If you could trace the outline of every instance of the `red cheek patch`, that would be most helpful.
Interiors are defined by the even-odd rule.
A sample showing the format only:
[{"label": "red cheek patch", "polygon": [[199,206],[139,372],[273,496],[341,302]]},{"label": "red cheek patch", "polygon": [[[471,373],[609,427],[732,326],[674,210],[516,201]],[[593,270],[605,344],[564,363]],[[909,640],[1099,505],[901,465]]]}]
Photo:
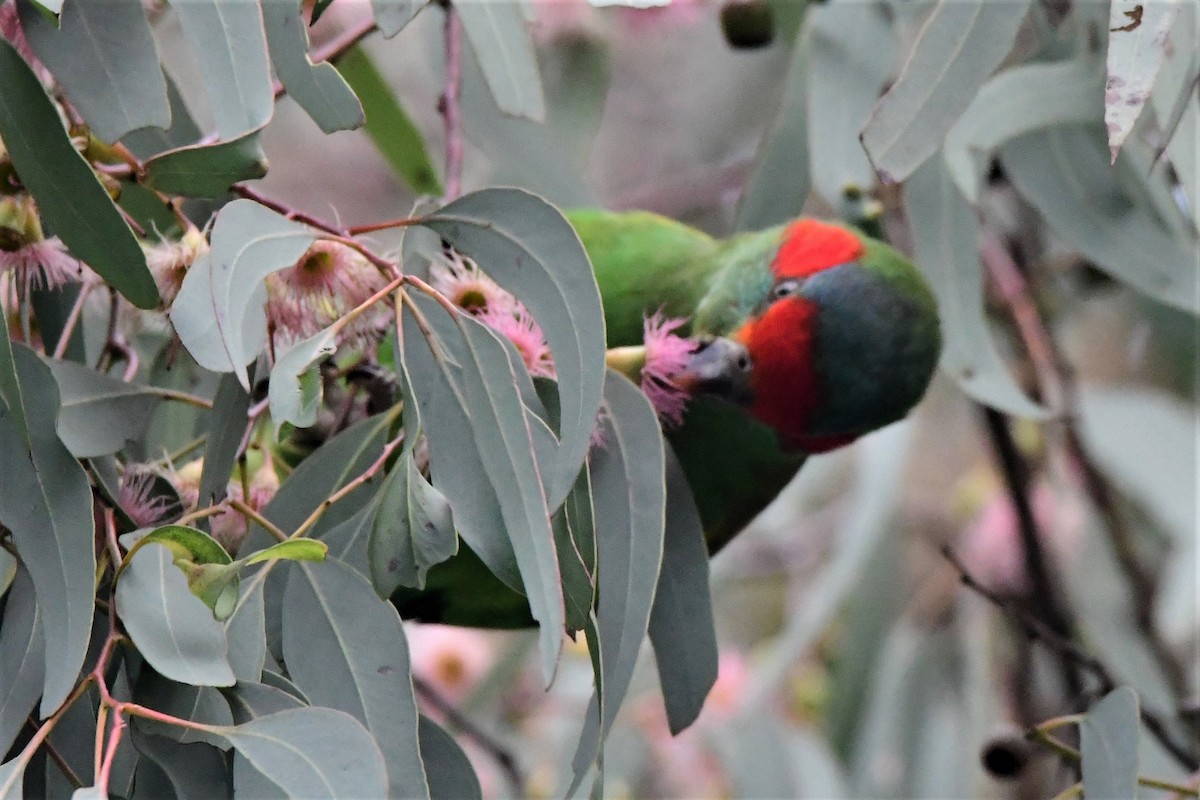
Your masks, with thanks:
[{"label": "red cheek patch", "polygon": [[773,303],[762,316],[750,320],[736,332],[735,337],[748,348],[753,364],[751,382],[754,398],[750,410],[754,416],[777,431],[786,446],[801,446],[811,417],[821,402],[816,372],[812,361],[813,331],[817,307],[799,296]]},{"label": "red cheek patch", "polygon": [[849,231],[838,226],[810,219],[802,219],[793,223],[785,229],[783,241],[771,266],[776,279],[802,278],[832,267],[855,260],[862,255],[864,249],[860,240]]}]

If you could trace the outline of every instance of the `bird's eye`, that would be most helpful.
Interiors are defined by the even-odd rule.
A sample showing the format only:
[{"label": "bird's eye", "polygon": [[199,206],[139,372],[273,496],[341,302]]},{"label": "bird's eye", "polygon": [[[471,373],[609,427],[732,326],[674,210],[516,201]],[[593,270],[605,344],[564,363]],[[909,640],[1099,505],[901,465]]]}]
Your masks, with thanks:
[{"label": "bird's eye", "polygon": [[797,280],[784,280],[775,285],[772,289],[771,294],[772,301],[782,299],[797,294],[801,287],[801,282]]}]

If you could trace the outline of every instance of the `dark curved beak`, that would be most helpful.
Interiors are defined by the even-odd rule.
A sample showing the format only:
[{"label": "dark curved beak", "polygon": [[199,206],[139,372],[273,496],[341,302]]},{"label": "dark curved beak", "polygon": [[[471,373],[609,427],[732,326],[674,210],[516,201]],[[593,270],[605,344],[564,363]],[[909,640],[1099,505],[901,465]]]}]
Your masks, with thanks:
[{"label": "dark curved beak", "polygon": [[751,382],[752,362],[747,348],[738,342],[722,337],[700,338],[699,347],[692,353],[685,370],[674,377],[674,382],[691,394],[705,394],[718,397],[742,405],[749,404],[752,400]]}]

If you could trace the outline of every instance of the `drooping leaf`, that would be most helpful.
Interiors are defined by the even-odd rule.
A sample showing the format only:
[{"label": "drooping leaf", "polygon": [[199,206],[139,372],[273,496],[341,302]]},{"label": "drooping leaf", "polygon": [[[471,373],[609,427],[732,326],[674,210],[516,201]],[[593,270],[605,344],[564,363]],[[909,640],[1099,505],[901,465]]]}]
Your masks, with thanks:
[{"label": "drooping leaf", "polygon": [[[142,733],[135,726],[132,735],[134,746],[143,758],[139,760],[137,777],[135,783],[135,798],[147,798],[173,796],[180,800],[205,800],[209,798],[228,796],[231,790],[229,772],[221,751],[205,743],[182,744],[165,737]],[[148,760],[159,773],[147,775],[143,767]]]},{"label": "drooping leaf", "polygon": [[240,585],[241,596],[235,610],[224,623],[228,645],[228,655],[231,668],[239,681],[260,681],[266,660],[265,615],[262,582],[247,582]]},{"label": "drooping leaf", "polygon": [[220,139],[230,140],[259,129],[270,119],[275,104],[262,15],[257,0],[189,0],[172,7],[196,56],[213,109]]},{"label": "drooping leaf", "polygon": [[149,126],[164,128],[171,122],[166,85],[142,4],[137,0],[121,0],[99,4],[78,0],[64,2],[57,26],[30,5],[18,3],[24,33],[39,60],[49,68],[92,130],[105,142],[115,142],[130,131]]},{"label": "drooping leaf", "polygon": [[89,644],[93,611],[95,562],[92,496],[86,473],[60,440],[54,427],[59,405],[58,389],[49,369],[30,349],[10,341],[6,330],[0,336],[0,474],[4,488],[0,493],[0,523],[9,529],[39,598],[45,642],[45,673],[40,711],[43,718],[55,710],[73,689]]},{"label": "drooping leaf", "polygon": [[[300,708],[275,713],[229,728],[220,729],[222,734],[248,763],[290,797],[320,797],[332,800],[358,800],[362,798],[387,796],[388,787],[383,758],[379,748],[369,732],[349,714],[327,708]],[[235,783],[237,779],[237,766],[235,762]]]},{"label": "drooping leaf", "polygon": [[136,238],[85,159],[73,146],[56,109],[30,68],[7,40],[0,42],[0,81],[5,89],[0,95],[0,134],[20,180],[37,202],[41,216],[74,256],[85,262],[138,308],[154,308],[159,302],[158,291]]},{"label": "drooping leaf", "polygon": [[312,336],[297,343],[278,356],[271,372],[268,390],[271,417],[277,431],[286,421],[300,428],[310,427],[315,423],[323,394],[323,381],[316,363],[336,352],[337,328],[327,327]]},{"label": "drooping leaf", "polygon": [[429,156],[423,137],[362,46],[352,49],[339,59],[338,66],[342,74],[362,103],[365,114],[365,130],[394,171],[415,193],[441,196],[443,191],[437,172]]},{"label": "drooping leaf", "polygon": [[130,560],[117,583],[116,596],[117,612],[142,656],[162,675],[173,680],[198,686],[231,686],[236,680],[228,662],[225,632],[208,607],[193,594],[183,573],[173,563],[171,551],[161,544],[153,543],[143,547]]},{"label": "drooping leaf", "polygon": [[812,187],[827,203],[836,208],[840,207],[845,189],[850,186],[865,189],[873,184],[875,175],[858,139],[860,133],[897,58],[895,37],[879,6],[854,3],[827,3],[810,8],[802,36],[811,36],[807,90],[807,127]]},{"label": "drooping leaf", "polygon": [[458,551],[458,537],[453,524],[450,506],[445,497],[427,481],[417,469],[411,447],[407,447],[380,489],[379,505],[368,541],[368,555],[372,582],[380,596],[387,597],[400,585],[419,589],[424,588],[425,575],[429,568],[453,556]]},{"label": "drooping leaf", "polygon": [[1173,23],[1179,11],[1179,0],[1156,0],[1152,2],[1136,3],[1131,0],[1113,0],[1110,6],[1108,45],[1106,60],[1105,112],[1104,116],[1112,162],[1115,162],[1119,151],[1149,99],[1162,63]]},{"label": "drooping leaf", "polygon": [[674,454],[667,448],[666,453],[666,501],[664,547],[661,570],[652,608],[648,631],[654,652],[671,732],[676,735],[695,721],[718,675],[718,654],[709,581],[708,552],[698,512],[685,476]]},{"label": "drooping leaf", "polygon": [[429,785],[431,800],[477,800],[482,798],[482,789],[473,767],[467,756],[451,736],[435,722],[423,715],[419,718],[419,738],[421,752]]},{"label": "drooping leaf", "polygon": [[862,133],[862,144],[884,182],[901,182],[938,150],[945,135],[975,97],[979,89],[1007,55],[1029,7],[1029,0],[939,0],[927,19],[900,76],[876,106]]},{"label": "drooping leaf", "polygon": [[230,557],[217,541],[203,531],[183,525],[172,525],[158,527],[131,541],[135,534],[130,534],[128,539],[123,535],[121,543],[130,542],[127,559],[131,559],[138,549],[151,544],[159,544],[165,546],[176,560],[185,559],[194,563],[228,565],[231,561]]},{"label": "drooping leaf", "polygon": [[996,149],[1007,140],[1025,133],[1069,122],[1087,122],[1095,119],[1102,89],[1102,78],[1097,61],[1087,58],[1079,58],[1067,62],[1026,64],[1003,71],[985,84],[947,134],[944,147],[944,156],[954,182],[971,203],[977,202]]},{"label": "drooping leaf", "polygon": [[250,395],[234,376],[222,375],[213,399],[213,408],[209,415],[208,435],[199,487],[198,502],[201,506],[218,503],[226,497],[226,488],[237,459],[238,449],[245,431],[250,400]]},{"label": "drooping leaf", "polygon": [[593,453],[590,459],[597,548],[597,631],[600,648],[596,691],[589,706],[585,726],[573,762],[576,777],[586,771],[599,755],[628,689],[643,639],[646,635],[663,556],[666,500],[664,445],[655,411],[646,396],[625,377],[609,370],[605,384],[605,400],[608,413],[602,422],[604,446]]},{"label": "drooping leaf", "polygon": [[1137,694],[1129,686],[1123,686],[1113,691],[1094,705],[1080,723],[1080,749],[1084,794],[1089,798],[1126,798],[1138,796],[1138,745],[1140,726]]},{"label": "drooping leaf", "polygon": [[1121,163],[1115,172],[1110,165],[1104,130],[1099,126],[1066,125],[1026,134],[1009,141],[999,151],[1005,171],[1023,197],[1034,205],[1057,234],[1118,280],[1167,305],[1200,314],[1200,275],[1195,268],[1196,239],[1194,232],[1187,238],[1169,232],[1142,200],[1118,181]]},{"label": "drooping leaf", "polygon": [[280,81],[290,96],[300,105],[325,133],[353,129],[361,126],[365,120],[363,108],[351,88],[333,65],[326,63],[314,64],[308,54],[309,40],[304,20],[301,13],[302,0],[269,0],[262,4],[263,18],[271,60]]},{"label": "drooping leaf", "polygon": [[371,0],[371,5],[376,23],[380,31],[385,38],[390,38],[394,36],[407,25],[428,2],[428,0]]},{"label": "drooping leaf", "polygon": [[344,711],[366,725],[380,745],[387,766],[389,796],[416,797],[429,796],[417,743],[417,709],[412,691],[408,649],[399,617],[392,605],[378,598],[367,579],[345,565],[333,560],[292,570],[283,602],[283,651],[290,675],[315,704]]},{"label": "drooping leaf", "polygon": [[740,199],[735,224],[738,231],[757,231],[786,222],[799,215],[809,193],[808,100],[807,92],[811,33],[793,47],[780,103],[771,126],[758,149],[753,170]]},{"label": "drooping leaf", "polygon": [[235,200],[221,209],[213,226],[211,251],[196,261],[188,271],[169,315],[184,345],[201,366],[217,372],[234,372],[248,392],[249,386],[246,365],[256,357],[266,343],[265,289],[262,282],[269,274],[292,265],[305,253],[316,237],[315,232],[249,200]]},{"label": "drooping leaf", "polygon": [[978,254],[979,220],[950,177],[944,160],[939,158],[926,163],[913,174],[904,186],[905,205],[913,233],[915,261],[924,273],[937,298],[944,346],[941,365],[967,393],[984,403],[1020,416],[1039,418],[1046,412],[1025,395],[1015,382],[997,353],[988,329],[983,306],[983,268]]},{"label": "drooping leaf", "polygon": [[524,117],[541,123],[545,117],[545,105],[536,54],[522,3],[467,2],[453,8],[461,20],[463,29],[482,70],[486,82],[500,110],[510,115]]},{"label": "drooping leaf", "polygon": [[416,398],[424,422],[434,486],[449,500],[459,533],[497,576],[514,588],[523,586],[534,619],[539,622],[542,676],[548,684],[554,672],[561,646],[564,612],[553,536],[541,480],[534,477],[546,474],[534,458],[531,434],[506,349],[489,329],[468,316],[457,314],[452,318],[439,304],[421,294],[412,296],[435,337],[427,342],[411,313],[404,315],[404,350]]},{"label": "drooping leaf", "polygon": [[[144,185],[162,192],[190,197],[221,198],[235,182],[263,177],[267,172],[267,162],[259,141],[259,131],[253,131],[237,138],[214,144],[189,145],[164,152],[151,158],[145,165]],[[278,4],[272,0],[264,5],[268,8]]]},{"label": "drooping leaf", "polygon": [[560,443],[555,464],[539,465],[549,507],[557,508],[570,490],[589,447],[603,385],[605,340],[599,292],[590,263],[575,232],[557,210],[537,196],[515,189],[488,189],[467,195],[425,218],[422,223],[442,236],[463,254],[474,259],[485,272],[518,297],[528,307],[540,325],[553,352],[558,385],[560,412]]},{"label": "drooping leaf", "polygon": [[28,572],[23,568],[19,570],[8,595],[0,628],[0,751],[7,752],[15,740],[41,695],[45,671],[45,644],[42,629],[42,616],[35,598],[34,586]]},{"label": "drooping leaf", "polygon": [[147,427],[152,410],[160,399],[145,392],[141,387],[98,372],[76,362],[47,359],[46,363],[58,386],[61,402],[57,425],[58,436],[76,458],[89,458],[115,453],[131,441],[139,439]]},{"label": "drooping leaf", "polygon": [[587,467],[580,471],[575,487],[552,519],[556,547],[562,579],[567,631],[576,632],[584,629],[593,610],[596,594],[595,574],[596,562],[596,547],[590,477]]}]

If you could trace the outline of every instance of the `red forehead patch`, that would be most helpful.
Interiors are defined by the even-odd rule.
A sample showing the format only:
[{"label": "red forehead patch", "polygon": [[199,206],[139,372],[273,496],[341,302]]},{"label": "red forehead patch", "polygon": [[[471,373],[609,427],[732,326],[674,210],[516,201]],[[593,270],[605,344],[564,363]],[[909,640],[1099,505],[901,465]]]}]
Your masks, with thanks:
[{"label": "red forehead patch", "polygon": [[772,271],[777,279],[806,277],[820,271],[860,258],[864,249],[859,239],[849,231],[841,227],[810,219],[802,219],[793,223],[785,229],[783,241],[772,264]]}]

